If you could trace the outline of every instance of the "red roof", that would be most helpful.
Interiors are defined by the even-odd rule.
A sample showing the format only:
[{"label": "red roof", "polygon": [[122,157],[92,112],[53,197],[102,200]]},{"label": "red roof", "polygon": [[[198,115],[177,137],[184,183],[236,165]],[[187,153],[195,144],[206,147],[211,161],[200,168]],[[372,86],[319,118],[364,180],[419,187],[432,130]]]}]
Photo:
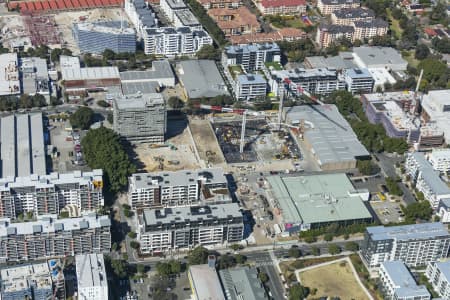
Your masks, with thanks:
[{"label": "red roof", "polygon": [[21,12],[22,11],[27,10],[27,6],[26,3],[23,2],[19,4]]},{"label": "red roof", "polygon": [[47,1],[43,1],[41,2],[44,10],[49,10],[50,8],[49,2]]},{"label": "red roof", "polygon": [[72,8],[73,6],[70,0],[64,0],[64,4],[66,8]]},{"label": "red roof", "polygon": [[80,7],[84,8],[89,6],[88,5],[88,4],[86,0],[82,0],[78,1],[80,2]]},{"label": "red roof", "polygon": [[49,3],[51,9],[54,10],[58,9],[57,5],[55,0],[51,0],[47,3]]},{"label": "red roof", "polygon": [[88,6],[89,7],[94,7],[95,5],[93,0],[87,0]]},{"label": "red roof", "polygon": [[58,9],[64,9],[66,8],[63,0],[56,0],[56,4]]},{"label": "red roof", "polygon": [[34,2],[27,2],[27,8],[30,12],[31,11],[35,10],[33,3]]},{"label": "red roof", "polygon": [[103,6],[103,4],[101,0],[94,0],[95,7],[96,6],[98,7]]},{"label": "red roof", "polygon": [[306,6],[306,1],[304,0],[262,0],[260,4],[264,7],[280,7],[301,6]]},{"label": "red roof", "polygon": [[35,2],[34,3],[36,10],[42,10],[43,9],[41,3],[42,2],[37,1]]},{"label": "red roof", "polygon": [[435,30],[431,28],[425,28],[424,30],[427,35],[432,36],[436,36],[437,34]]}]

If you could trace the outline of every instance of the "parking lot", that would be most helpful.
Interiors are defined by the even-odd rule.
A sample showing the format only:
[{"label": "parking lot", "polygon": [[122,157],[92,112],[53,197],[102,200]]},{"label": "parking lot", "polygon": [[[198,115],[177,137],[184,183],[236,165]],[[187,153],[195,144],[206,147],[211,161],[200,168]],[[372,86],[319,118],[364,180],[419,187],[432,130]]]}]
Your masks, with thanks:
[{"label": "parking lot", "polygon": [[400,207],[400,203],[386,200],[387,201],[375,201],[371,200],[370,204],[377,216],[381,223],[385,224],[392,223],[396,223],[404,221],[404,215]]}]

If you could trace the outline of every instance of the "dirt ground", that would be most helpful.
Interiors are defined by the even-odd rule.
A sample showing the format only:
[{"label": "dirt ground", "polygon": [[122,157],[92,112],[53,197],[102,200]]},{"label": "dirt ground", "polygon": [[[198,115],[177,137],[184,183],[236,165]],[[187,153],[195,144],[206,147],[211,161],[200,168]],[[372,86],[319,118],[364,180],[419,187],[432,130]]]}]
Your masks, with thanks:
[{"label": "dirt ground", "polygon": [[[200,167],[200,166],[196,159],[193,146],[187,129],[185,129],[182,133],[170,139],[166,143],[166,145],[174,145],[178,150],[172,150],[169,146],[156,148],[151,148],[150,144],[141,144],[137,146],[135,150],[138,155],[139,160],[145,165],[144,169],[149,172],[161,171],[165,170],[174,171],[185,169],[195,169]],[[159,168],[160,163],[154,157],[162,157],[164,160],[162,165],[163,169]],[[180,164],[170,164],[169,161],[178,161]]]},{"label": "dirt ground", "polygon": [[341,299],[348,299],[363,300],[367,299],[367,296],[358,284],[353,274],[348,262],[339,262],[309,270],[300,273],[300,280],[303,286],[309,287],[311,290],[316,288],[318,292],[314,295],[310,295],[307,299],[315,299],[327,296],[333,297],[337,296]]},{"label": "dirt ground", "polygon": [[[224,164],[225,162],[222,152],[218,144],[214,133],[209,123],[209,120],[204,120],[192,118],[189,121],[189,126],[200,157],[201,159],[214,165]],[[211,151],[211,155],[207,156],[207,151]]]}]

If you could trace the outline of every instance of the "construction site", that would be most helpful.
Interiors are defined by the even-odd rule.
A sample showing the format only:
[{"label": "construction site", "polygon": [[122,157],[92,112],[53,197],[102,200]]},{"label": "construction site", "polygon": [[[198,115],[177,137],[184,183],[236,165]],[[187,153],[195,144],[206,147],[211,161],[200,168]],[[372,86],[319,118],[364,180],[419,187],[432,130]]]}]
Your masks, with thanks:
[{"label": "construction site", "polygon": [[35,47],[43,45],[49,46],[56,45],[60,45],[61,43],[60,35],[56,29],[57,28],[56,23],[54,16],[49,15],[45,16],[39,16],[27,15],[23,17],[23,21],[30,37],[31,43]]}]

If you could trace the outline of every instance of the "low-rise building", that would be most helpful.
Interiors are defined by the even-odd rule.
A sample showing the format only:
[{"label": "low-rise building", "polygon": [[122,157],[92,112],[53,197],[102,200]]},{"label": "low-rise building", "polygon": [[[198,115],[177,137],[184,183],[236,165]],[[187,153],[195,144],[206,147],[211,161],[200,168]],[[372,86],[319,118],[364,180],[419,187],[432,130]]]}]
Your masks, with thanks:
[{"label": "low-rise building", "polygon": [[78,294],[80,299],[87,300],[108,300],[108,283],[103,254],[91,253],[93,254],[80,254],[75,256],[75,266],[76,270]]},{"label": "low-rise building", "polygon": [[332,25],[321,24],[317,30],[315,40],[320,46],[325,48],[330,46],[333,43],[341,39],[346,39],[351,41],[353,39],[353,35],[355,30],[353,26],[344,25],[340,25],[330,24]]},{"label": "low-rise building", "polygon": [[226,37],[237,35],[247,34],[251,34],[255,33],[260,32],[261,28],[259,23],[255,15],[251,13],[249,9],[245,6],[241,6],[237,8],[215,8],[208,10],[208,15],[216,22],[218,27],[223,31]]},{"label": "low-rise building", "polygon": [[20,59],[20,72],[22,80],[23,93],[30,95],[40,94],[47,97],[47,103],[49,103],[51,91],[50,81],[48,72],[47,63],[46,59],[44,59],[37,57],[25,57]]},{"label": "low-rise building", "polygon": [[97,216],[93,213],[82,217],[61,219],[57,219],[57,215],[46,215],[38,217],[37,221],[16,223],[12,223],[9,218],[0,219],[0,262],[4,263],[12,261],[14,262],[47,259],[47,258],[73,256],[79,254],[109,252],[111,247],[111,234],[110,230],[111,222],[109,216]]},{"label": "low-rise building", "polygon": [[120,72],[122,91],[123,95],[128,95],[135,94],[139,92],[147,95],[149,86],[156,87],[150,90],[150,94],[156,92],[159,88],[164,87],[175,87],[175,75],[170,64],[168,60],[158,60],[152,62],[152,67],[147,69],[143,71],[128,71]]},{"label": "low-rise building", "polygon": [[300,15],[306,12],[306,0],[263,0],[261,1],[254,1],[257,7],[263,15]]},{"label": "low-rise building", "polygon": [[355,59],[355,63],[361,68],[376,69],[386,69],[392,71],[406,71],[407,65],[407,61],[403,59],[399,51],[398,52],[395,48],[387,47],[362,46],[360,47],[353,47],[353,54]]},{"label": "low-rise building", "polygon": [[331,20],[333,24],[342,25],[352,26],[354,21],[365,20],[370,20],[375,18],[375,14],[372,10],[360,7],[355,8],[346,8],[335,11],[331,13]]},{"label": "low-rise building", "polygon": [[428,155],[428,159],[433,168],[433,169],[437,170],[442,173],[447,174],[450,170],[450,149],[440,149],[434,148],[430,154]]},{"label": "low-rise building", "polygon": [[150,94],[137,94],[118,97],[113,100],[113,115],[114,121],[113,126],[115,131],[121,136],[132,142],[144,142],[158,144],[164,143],[167,124],[167,114],[164,100],[162,94],[156,93]]},{"label": "low-rise building", "polygon": [[128,195],[129,205],[133,208],[144,208],[163,207],[184,206],[205,204],[219,202],[231,202],[231,198],[228,195],[228,183],[222,169],[202,169],[198,170],[185,170],[172,172],[142,173],[133,174],[129,179],[129,188]]},{"label": "low-rise building", "polygon": [[188,276],[191,289],[192,293],[192,298],[196,300],[210,299],[213,300],[221,300],[225,298],[219,278],[214,265],[206,264],[201,265],[194,265],[189,267]]},{"label": "low-rise building", "polygon": [[352,8],[357,8],[361,6],[360,0],[318,0],[317,5],[317,7],[323,15],[329,15],[335,11],[343,9]]},{"label": "low-rise building", "polygon": [[235,88],[234,86],[235,97],[239,100],[250,100],[260,98],[264,98],[267,93],[267,82],[262,74],[241,74],[236,76],[235,81]]},{"label": "low-rise building", "polygon": [[352,69],[347,69],[343,71],[344,76],[344,80],[346,81],[348,91],[354,93],[364,93],[362,92],[370,93],[372,92],[375,82],[369,71],[366,69],[354,68],[350,68]]},{"label": "low-rise building", "polygon": [[241,6],[242,4],[242,0],[198,0],[199,3],[207,10],[217,8],[237,8]]},{"label": "low-rise building", "polygon": [[429,91],[428,94],[424,95],[421,102],[422,108],[422,118],[426,121],[434,124],[440,131],[444,133],[444,137],[447,144],[450,144],[450,88],[445,90],[439,90]]},{"label": "low-rise building", "polygon": [[393,300],[408,300],[412,299],[419,300],[431,300],[431,295],[425,285],[417,285],[417,284],[413,276],[402,261],[387,261],[382,263],[379,272],[381,287],[383,293],[384,299]]},{"label": "low-rise building", "polygon": [[275,43],[267,43],[263,44],[249,44],[226,46],[222,54],[222,65],[226,68],[231,65],[241,65],[246,72],[252,72],[258,70],[260,70],[264,68],[265,63],[270,62],[280,62],[281,58],[281,54],[280,47]]},{"label": "low-rise building", "polygon": [[225,295],[225,300],[235,300],[242,299],[263,300],[270,299],[266,292],[264,286],[258,277],[258,273],[256,268],[244,267],[237,268],[223,269],[219,271],[219,275],[223,288]]},{"label": "low-rise building", "polygon": [[447,226],[439,222],[433,223],[424,223],[408,225],[392,226],[389,227],[381,226],[368,227],[365,232],[364,239],[361,249],[361,253],[369,268],[378,268],[383,262],[397,260],[404,262],[409,267],[425,266],[429,263],[447,257],[450,245],[450,235],[447,230]]},{"label": "low-rise building", "polygon": [[21,93],[20,84],[19,77],[20,79],[19,72],[18,53],[5,53],[0,55],[0,96],[13,95],[17,95]]},{"label": "low-rise building", "polygon": [[198,246],[215,245],[223,245],[240,242],[243,238],[243,231],[244,227],[242,214],[237,203],[227,203],[218,205],[200,206],[166,208],[158,209],[144,209],[142,215],[138,215],[138,223],[137,238],[140,244],[140,252],[143,254],[152,254],[181,249],[192,249]]},{"label": "low-rise building", "polygon": [[439,262],[430,262],[427,267],[425,274],[433,288],[438,294],[443,299],[450,299],[450,261],[445,261]]},{"label": "low-rise building", "polygon": [[304,64],[305,68],[312,69],[322,69],[326,68],[335,69],[338,71],[343,71],[347,69],[353,69],[358,67],[354,62],[353,52],[344,52],[340,51],[337,56],[329,56],[325,57],[323,56],[315,56],[305,57]]}]

